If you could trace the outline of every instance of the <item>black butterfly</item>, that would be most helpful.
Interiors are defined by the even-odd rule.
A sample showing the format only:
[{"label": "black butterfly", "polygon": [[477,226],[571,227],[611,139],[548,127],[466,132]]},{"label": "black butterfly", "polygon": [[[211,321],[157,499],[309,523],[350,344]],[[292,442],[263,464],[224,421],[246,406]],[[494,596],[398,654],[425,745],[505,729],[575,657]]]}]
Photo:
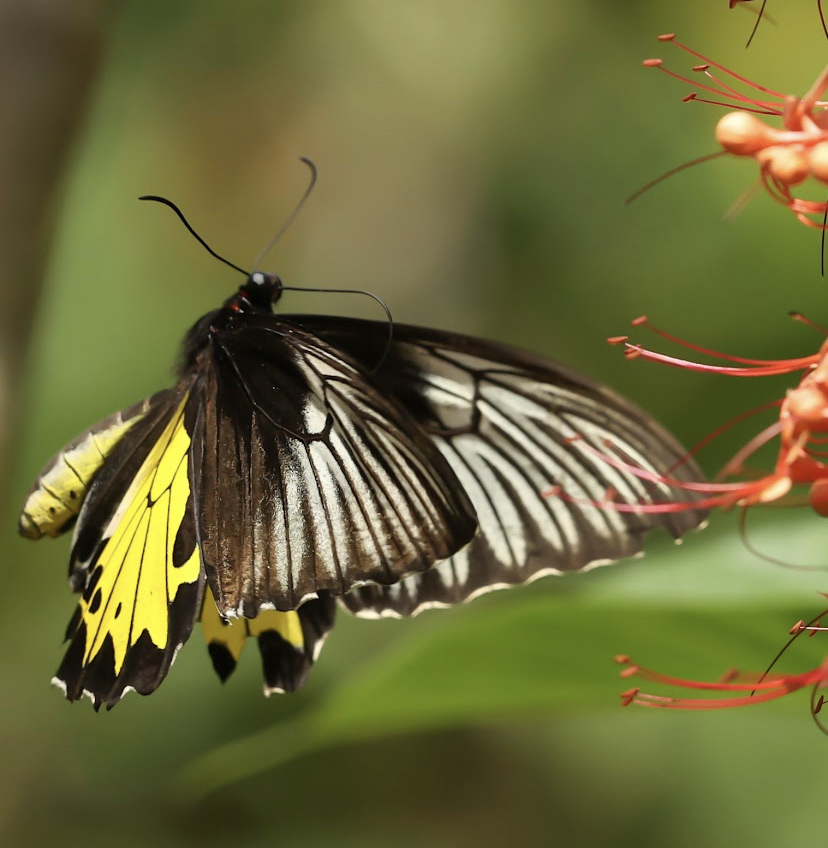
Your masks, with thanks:
[{"label": "black butterfly", "polygon": [[[256,635],[262,655],[266,694],[301,687],[334,621],[335,599],[351,613],[368,617],[412,615],[425,608],[451,605],[496,588],[615,561],[640,552],[644,533],[658,525],[677,538],[703,521],[702,509],[657,514],[593,507],[611,489],[621,504],[650,504],[689,498],[680,488],[648,481],[602,458],[609,450],[648,473],[670,472],[676,481],[699,481],[701,474],[679,444],[648,415],[606,388],[547,360],[504,345],[432,329],[382,322],[322,316],[272,314],[284,288],[277,276],[255,272],[221,308],[202,317],[186,335],[177,385],[98,423],[60,451],[43,470],[24,504],[19,532],[30,538],[59,534],[76,525],[70,561],[71,586],[82,596],[67,631],[68,649],[55,678],[70,701],[87,696],[111,708],[130,688],[147,695],[158,686],[200,618],[214,666],[222,681],[231,674],[248,635]],[[544,496],[558,486],[568,497]]]}]

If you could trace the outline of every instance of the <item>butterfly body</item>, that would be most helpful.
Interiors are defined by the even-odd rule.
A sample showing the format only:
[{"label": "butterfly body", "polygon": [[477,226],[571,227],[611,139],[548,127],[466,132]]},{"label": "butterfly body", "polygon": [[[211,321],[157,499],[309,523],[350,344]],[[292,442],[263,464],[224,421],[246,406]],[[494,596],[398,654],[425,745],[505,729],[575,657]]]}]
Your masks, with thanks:
[{"label": "butterfly body", "polygon": [[[358,616],[407,615],[550,573],[576,571],[637,554],[646,531],[660,525],[677,538],[704,519],[700,509],[663,514],[597,508],[609,488],[626,504],[684,499],[670,483],[656,484],[601,459],[610,442],[630,465],[656,475],[670,469],[677,480],[699,479],[699,471],[669,434],[632,404],[574,372],[514,348],[437,330],[356,319],[272,314],[283,290],[279,277],[256,272],[220,308],[202,317],[185,337],[176,385],[97,424],[57,454],[41,473],[24,506],[19,530],[34,539],[76,526],[70,561],[70,584],[82,597],[67,631],[69,647],[55,679],[71,701],[88,694],[96,704],[114,705],[130,688],[146,694],[157,688],[199,618],[217,672],[223,680],[232,672],[248,635],[258,637],[267,692],[292,690],[302,684],[334,620],[335,601]],[[572,496],[566,499],[544,495],[557,486]]]}]

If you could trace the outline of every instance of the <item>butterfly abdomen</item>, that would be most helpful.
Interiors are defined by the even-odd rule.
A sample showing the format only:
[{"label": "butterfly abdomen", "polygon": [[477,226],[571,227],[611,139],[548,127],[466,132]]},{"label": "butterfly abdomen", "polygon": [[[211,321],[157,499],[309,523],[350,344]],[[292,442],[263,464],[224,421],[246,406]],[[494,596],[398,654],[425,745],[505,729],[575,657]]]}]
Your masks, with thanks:
[{"label": "butterfly abdomen", "polygon": [[89,486],[111,452],[133,425],[144,416],[151,403],[149,399],[112,415],[85,431],[59,451],[44,467],[27,496],[18,524],[19,533],[27,538],[38,539],[44,535],[57,536],[71,528],[77,518]]}]

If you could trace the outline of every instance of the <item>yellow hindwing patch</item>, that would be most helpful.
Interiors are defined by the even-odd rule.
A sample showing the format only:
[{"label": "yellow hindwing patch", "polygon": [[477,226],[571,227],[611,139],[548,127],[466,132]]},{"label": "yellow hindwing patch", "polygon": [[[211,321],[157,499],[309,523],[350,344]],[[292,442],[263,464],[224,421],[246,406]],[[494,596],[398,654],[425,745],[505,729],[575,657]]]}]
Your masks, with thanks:
[{"label": "yellow hindwing patch", "polygon": [[303,653],[305,645],[301,622],[298,611],[260,610],[255,619],[237,618],[225,622],[220,616],[210,588],[205,590],[200,619],[205,640],[209,644],[223,645],[231,655],[234,661],[238,661],[248,636],[258,636],[263,632],[274,631],[298,651]]},{"label": "yellow hindwing patch", "polygon": [[273,631],[279,633],[287,642],[300,651],[304,651],[304,638],[299,613],[294,610],[283,612],[276,610],[261,610],[255,619],[249,620],[249,631],[251,636],[257,636],[266,631]]},{"label": "yellow hindwing patch", "polygon": [[185,397],[142,465],[103,534],[104,540],[109,537],[90,571],[89,584],[80,603],[81,620],[86,624],[86,642],[82,665],[90,663],[102,649],[107,636],[111,637],[114,649],[115,675],[120,671],[128,651],[145,630],[155,646],[162,650],[167,646],[169,609],[180,587],[198,581],[201,565],[197,545],[187,561],[177,567],[172,560],[177,532],[183,520],[190,493],[188,474],[188,453],[191,441],[184,426]]}]

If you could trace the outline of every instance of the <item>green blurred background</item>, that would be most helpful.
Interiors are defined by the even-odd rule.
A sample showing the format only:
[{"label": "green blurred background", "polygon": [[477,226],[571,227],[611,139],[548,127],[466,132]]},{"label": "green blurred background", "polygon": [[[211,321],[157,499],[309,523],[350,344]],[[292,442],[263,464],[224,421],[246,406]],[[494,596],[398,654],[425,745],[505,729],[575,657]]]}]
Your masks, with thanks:
[{"label": "green blurred background", "polygon": [[[87,702],[70,706],[48,685],[74,603],[65,586],[69,540],[32,545],[14,536],[17,507],[47,456],[91,422],[166,385],[182,333],[237,286],[238,278],[203,252],[166,209],[135,201],[143,193],[174,198],[214,249],[247,266],[287,217],[307,183],[299,155],[315,159],[321,176],[311,201],[265,263],[291,285],[362,287],[384,298],[398,320],[456,329],[532,347],[604,380],[649,409],[689,444],[748,407],[781,395],[791,380],[736,381],[626,361],[603,341],[640,313],[699,344],[748,356],[783,357],[812,353],[822,339],[784,316],[792,308],[825,322],[818,236],[760,193],[734,218],[726,212],[756,179],[752,164],[719,160],[680,174],[625,208],[622,199],[660,172],[712,150],[717,109],[680,102],[687,90],[640,64],[656,54],[683,71],[694,62],[654,37],[664,30],[770,87],[802,94],[820,70],[827,52],[814,3],[775,3],[749,51],[743,47],[755,17],[720,0],[440,0],[331,0],[327,2],[134,0],[92,9],[79,38],[102,44],[101,58],[47,217],[55,227],[26,361],[5,424],[14,422],[2,533],[0,833],[1,844],[123,845],[484,846],[521,845],[622,846],[820,845],[821,764],[828,742],[810,722],[806,695],[741,711],[686,713],[618,709],[617,651],[669,673],[715,679],[728,665],[764,669],[795,620],[818,612],[824,575],[787,570],[755,559],[739,540],[735,516],[720,515],[679,549],[654,537],[643,560],[569,579],[548,580],[405,622],[362,622],[342,615],[304,692],[265,701],[254,649],[222,688],[196,632],[164,685],[150,699],[130,695],[111,713],[95,714]],[[754,511],[747,522],[750,539],[761,550],[795,563],[825,563],[820,520],[806,514]],[[378,315],[365,299],[291,294],[285,309]],[[5,276],[0,285],[17,310],[34,305],[38,280]],[[758,423],[712,447],[701,459],[711,475]],[[786,669],[809,669],[823,657],[815,639],[786,655]]]}]

